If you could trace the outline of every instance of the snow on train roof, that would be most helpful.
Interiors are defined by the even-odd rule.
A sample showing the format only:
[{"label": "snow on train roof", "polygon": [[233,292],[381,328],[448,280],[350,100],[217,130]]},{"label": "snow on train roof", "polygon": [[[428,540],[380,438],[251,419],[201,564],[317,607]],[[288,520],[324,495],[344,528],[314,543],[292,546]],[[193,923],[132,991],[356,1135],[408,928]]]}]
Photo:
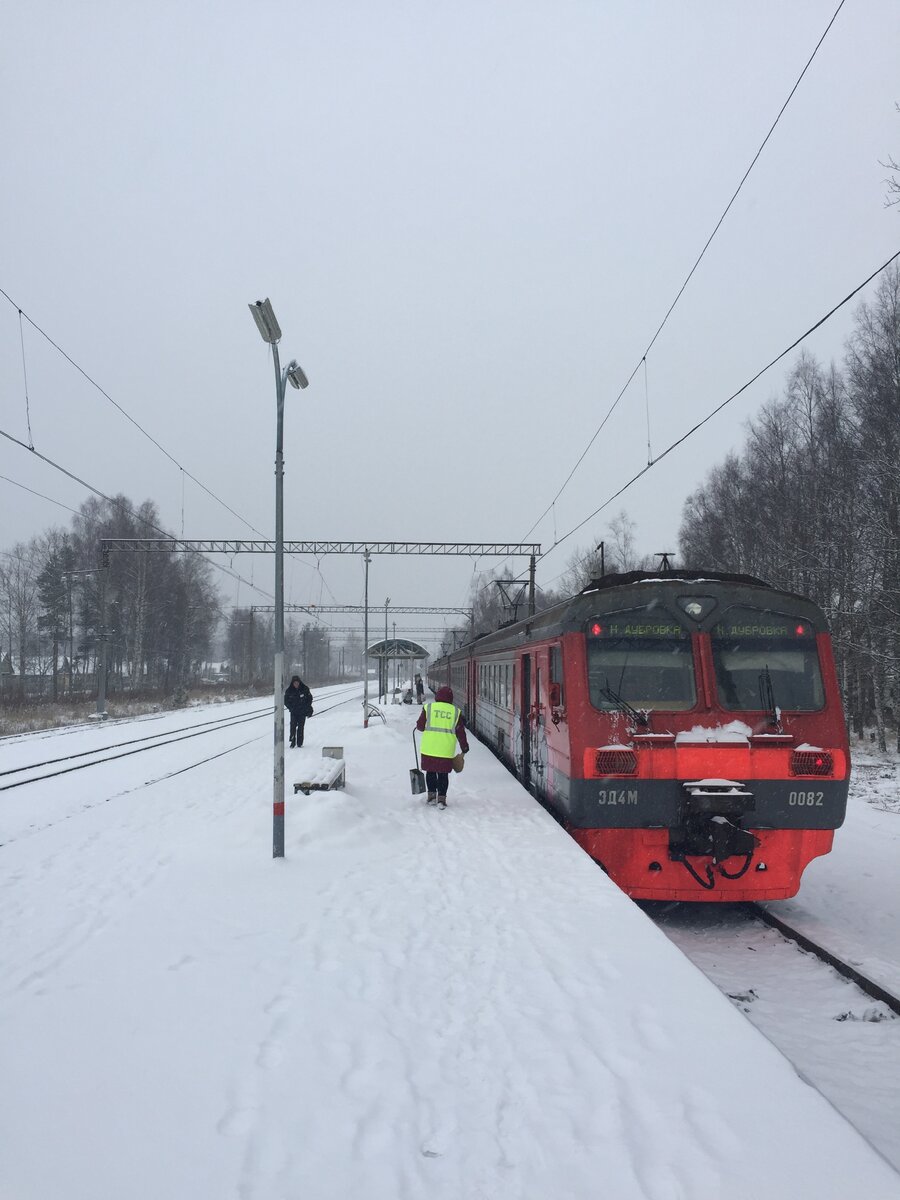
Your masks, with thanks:
[{"label": "snow on train roof", "polygon": [[772,588],[771,584],[754,576],[736,573],[714,572],[708,570],[703,572],[681,571],[677,573],[654,576],[647,575],[645,571],[635,571],[609,574],[593,579],[581,590],[580,595],[599,590],[635,584],[658,583],[740,583],[750,586]]},{"label": "snow on train roof", "polygon": [[761,579],[748,574],[707,571],[682,571],[668,575],[653,576],[641,571],[608,574],[592,581],[578,593],[532,615],[504,624],[493,630],[480,630],[454,653],[470,654],[476,642],[480,652],[488,652],[529,640],[538,629],[543,637],[557,629],[576,628],[568,622],[581,620],[592,597],[601,593],[643,585],[671,584],[677,586],[706,586],[712,588],[724,584],[756,589],[791,598],[792,604],[802,604],[807,613],[819,609],[814,601],[800,594],[778,588]]}]

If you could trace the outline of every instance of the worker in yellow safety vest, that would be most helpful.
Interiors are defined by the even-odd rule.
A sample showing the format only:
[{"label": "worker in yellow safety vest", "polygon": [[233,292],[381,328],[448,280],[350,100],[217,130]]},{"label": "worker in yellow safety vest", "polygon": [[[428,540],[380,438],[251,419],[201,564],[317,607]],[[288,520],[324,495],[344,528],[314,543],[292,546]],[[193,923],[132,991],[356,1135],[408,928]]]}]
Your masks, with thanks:
[{"label": "worker in yellow safety vest", "polygon": [[420,742],[421,766],[426,775],[427,803],[445,808],[450,773],[457,758],[457,741],[463,756],[469,749],[462,712],[453,702],[453,691],[447,686],[438,689],[434,701],[424,705],[415,727],[423,733]]}]

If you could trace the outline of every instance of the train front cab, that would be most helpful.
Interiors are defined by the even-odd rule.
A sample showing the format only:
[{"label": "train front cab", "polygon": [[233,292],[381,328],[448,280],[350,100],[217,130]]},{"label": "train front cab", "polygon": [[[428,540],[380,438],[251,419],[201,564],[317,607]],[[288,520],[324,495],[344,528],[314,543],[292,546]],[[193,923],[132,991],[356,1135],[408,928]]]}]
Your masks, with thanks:
[{"label": "train front cab", "polygon": [[[665,603],[594,614],[565,639],[570,746],[582,748],[580,762],[574,752],[561,808],[570,833],[630,896],[647,899],[740,900],[783,899],[796,894],[803,870],[814,857],[830,852],[835,830],[844,820],[849,777],[849,752],[830,643],[820,612],[807,601],[780,593],[732,597],[696,594],[702,589],[669,589]],[[572,707],[572,691],[580,691],[584,703]]]}]

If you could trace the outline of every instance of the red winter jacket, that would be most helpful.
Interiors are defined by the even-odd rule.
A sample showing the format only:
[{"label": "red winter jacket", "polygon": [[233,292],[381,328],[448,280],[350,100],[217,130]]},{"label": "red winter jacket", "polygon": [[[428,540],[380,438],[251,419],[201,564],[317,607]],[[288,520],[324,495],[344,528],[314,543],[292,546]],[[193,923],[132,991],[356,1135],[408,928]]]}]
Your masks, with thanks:
[{"label": "red winter jacket", "polygon": [[[421,759],[421,770],[439,773],[449,773],[452,768],[452,759],[441,758],[422,754]],[[455,732],[460,748],[464,753],[468,751],[469,747],[466,735],[464,718],[461,712],[455,728]],[[438,689],[434,699],[438,702],[453,704],[453,691],[447,686]],[[424,731],[426,722],[426,713],[423,707],[416,725],[417,730]]]}]

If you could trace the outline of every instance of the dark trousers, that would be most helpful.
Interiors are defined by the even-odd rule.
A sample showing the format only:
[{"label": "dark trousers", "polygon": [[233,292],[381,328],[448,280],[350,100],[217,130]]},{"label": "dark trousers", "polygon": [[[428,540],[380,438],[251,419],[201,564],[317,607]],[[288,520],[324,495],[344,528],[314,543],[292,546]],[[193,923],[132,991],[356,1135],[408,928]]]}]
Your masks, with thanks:
[{"label": "dark trousers", "polygon": [[303,745],[306,716],[298,716],[290,712],[290,743],[291,747]]},{"label": "dark trousers", "polygon": [[441,796],[447,796],[449,781],[449,773],[445,772],[440,772],[426,771],[426,786],[429,793],[436,793]]}]

